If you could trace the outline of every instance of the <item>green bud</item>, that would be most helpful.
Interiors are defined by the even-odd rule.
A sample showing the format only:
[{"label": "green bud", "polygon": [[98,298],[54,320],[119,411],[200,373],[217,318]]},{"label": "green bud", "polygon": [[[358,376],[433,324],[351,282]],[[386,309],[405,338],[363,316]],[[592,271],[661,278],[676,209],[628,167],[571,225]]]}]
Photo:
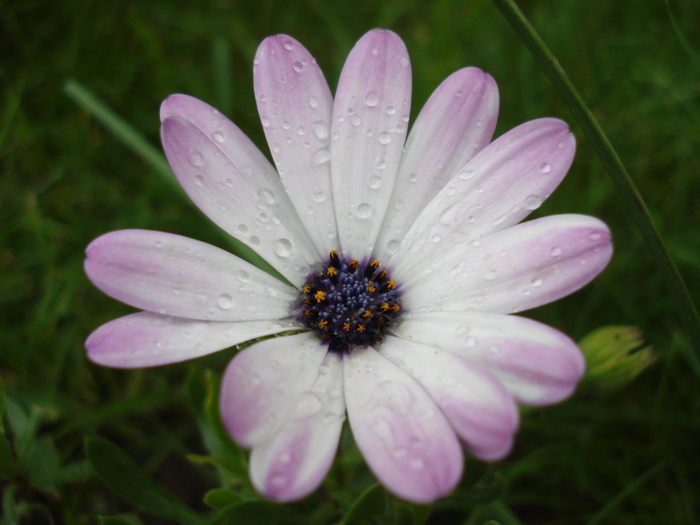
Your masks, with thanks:
[{"label": "green bud", "polygon": [[595,330],[584,337],[579,343],[587,363],[587,371],[583,382],[596,387],[607,390],[612,390],[623,386],[630,382],[649,365],[655,361],[656,357],[653,353],[650,346],[645,347],[639,328],[632,326],[606,326]]}]

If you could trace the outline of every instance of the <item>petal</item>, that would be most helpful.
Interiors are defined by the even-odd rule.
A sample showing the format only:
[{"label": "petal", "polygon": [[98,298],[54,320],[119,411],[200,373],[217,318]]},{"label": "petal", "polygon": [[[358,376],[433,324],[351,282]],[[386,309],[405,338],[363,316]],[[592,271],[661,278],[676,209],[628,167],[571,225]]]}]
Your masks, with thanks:
[{"label": "petal", "polygon": [[452,491],[462,474],[463,460],[460,444],[452,428],[434,402],[415,380],[370,347],[356,349],[344,356],[344,387],[349,420],[354,438],[368,465],[380,482],[396,495],[406,500],[418,503],[432,502]]},{"label": "petal", "polygon": [[325,254],[338,249],[335,213],[333,205],[329,157],[330,129],[333,100],[329,87],[315,60],[301,44],[287,35],[277,35],[265,39],[257,50],[254,68],[254,82],[257,105],[267,139],[279,174],[303,224],[314,242],[318,253]]},{"label": "petal", "polygon": [[85,343],[90,360],[100,365],[118,368],[138,368],[155,366],[183,361],[207,355],[252,339],[299,327],[291,320],[227,322],[217,322],[201,321],[161,315],[150,312],[139,312],[113,320],[101,326],[90,335]]},{"label": "petal", "polygon": [[474,157],[427,206],[410,229],[394,259],[415,259],[425,262],[439,257],[465,241],[471,241],[516,224],[541,205],[565,176],[572,162],[575,150],[575,140],[566,123],[556,119],[540,119],[522,124],[499,138]]},{"label": "petal", "polygon": [[258,491],[270,498],[279,501],[290,501],[303,498],[318,487],[329,470],[336,452],[345,415],[344,399],[340,387],[342,383],[342,361],[337,353],[328,352],[321,367],[319,375],[310,391],[302,392],[283,427],[271,440],[254,447],[250,457],[250,470],[253,483]]},{"label": "petal", "polygon": [[453,73],[433,92],[418,116],[409,134],[392,196],[393,206],[389,206],[375,249],[375,256],[380,260],[387,260],[389,255],[397,250],[401,240],[415,219],[430,201],[467,162],[490,142],[497,120],[499,100],[497,85],[491,76],[477,68],[469,67]]},{"label": "petal", "polygon": [[437,348],[408,340],[389,336],[380,347],[380,353],[413,377],[429,394],[447,418],[470,453],[482,459],[489,460],[501,459],[510,452],[519,420],[517,407],[511,397],[498,380],[482,368],[460,356]]},{"label": "petal", "polygon": [[498,313],[514,313],[552,302],[581,288],[601,272],[611,258],[612,244],[607,226],[596,218],[579,215],[555,215],[520,224],[468,244],[463,243],[441,258],[436,258],[434,264],[422,267],[418,263],[408,272],[391,273],[403,286],[402,308],[411,312],[438,311],[474,311]]},{"label": "petal", "polygon": [[293,284],[301,286],[308,271],[308,266],[319,261],[319,256],[311,243],[274,171],[242,171],[237,163],[228,158],[209,137],[188,121],[178,116],[170,116],[163,121],[161,133],[166,156],[181,185],[199,208],[219,226],[251,247]]},{"label": "petal", "polygon": [[370,254],[378,234],[391,194],[405,140],[411,97],[411,71],[407,51],[401,39],[392,31],[375,29],[363,36],[352,50],[341,73],[333,109],[330,155],[333,191],[340,244],[345,257],[360,259]]},{"label": "petal", "polygon": [[134,307],[166,315],[203,320],[220,321],[274,320],[289,317],[292,304],[298,296],[297,291],[254,266],[217,247],[185,237],[167,233],[143,230],[121,230],[106,234],[93,241],[86,250],[85,270],[89,278],[100,290],[114,298]]},{"label": "petal", "polygon": [[569,396],[584,373],[585,365],[581,352],[573,341],[558,330],[532,320],[516,316],[484,313],[434,312],[403,316],[401,324],[391,328],[392,332],[408,340],[425,343],[460,355],[485,368],[502,383],[519,404],[542,405],[559,402]]},{"label": "petal", "polygon": [[247,448],[265,443],[279,430],[301,394],[311,389],[319,374],[319,369],[328,348],[321,346],[314,333],[303,333],[286,337],[264,340],[241,351],[228,366],[223,379],[221,390],[220,409],[225,426],[236,441]]}]

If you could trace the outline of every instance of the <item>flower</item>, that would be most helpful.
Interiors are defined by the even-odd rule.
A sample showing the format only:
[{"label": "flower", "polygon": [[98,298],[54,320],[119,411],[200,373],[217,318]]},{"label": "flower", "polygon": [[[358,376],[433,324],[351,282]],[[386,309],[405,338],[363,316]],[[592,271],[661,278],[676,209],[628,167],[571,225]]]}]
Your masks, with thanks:
[{"label": "flower", "polygon": [[372,30],[360,39],[345,62],[334,99],[316,62],[302,45],[284,34],[265,39],[253,61],[256,103],[277,170],[238,128],[209,105],[186,95],[172,95],[161,106],[163,146],[177,179],[201,210],[222,228],[254,249],[288,280],[288,285],[219,248],[173,234],[138,230],[115,231],[98,238],[88,246],[85,269],[92,282],[110,296],[144,311],[103,324],[85,342],[90,360],[106,366],[127,368],[161,365],[205,355],[251,339],[297,329],[291,336],[264,339],[237,354],[226,370],[221,389],[221,414],[229,433],[240,444],[251,449],[250,476],[260,493],[282,502],[303,498],[322,483],[335,454],[346,412],[357,445],[374,474],[393,494],[413,502],[430,502],[450,492],[460,480],[463,464],[462,448],[480,459],[495,461],[509,453],[518,423],[517,404],[546,405],[568,397],[583,373],[584,361],[575,343],[555,329],[512,314],[556,300],[584,286],[604,268],[612,254],[609,229],[597,219],[579,215],[556,215],[519,224],[561,182],[574,157],[575,140],[564,121],[543,118],[519,126],[490,143],[499,107],[495,80],[477,68],[464,68],[447,77],[428,100],[406,140],[411,94],[411,67],[402,39],[388,30]]}]

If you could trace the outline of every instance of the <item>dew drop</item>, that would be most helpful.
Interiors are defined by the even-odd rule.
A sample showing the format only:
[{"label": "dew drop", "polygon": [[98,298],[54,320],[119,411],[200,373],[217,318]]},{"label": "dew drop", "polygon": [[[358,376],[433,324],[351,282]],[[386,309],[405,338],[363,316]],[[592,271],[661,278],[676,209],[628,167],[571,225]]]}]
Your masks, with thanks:
[{"label": "dew drop", "polygon": [[507,216],[505,214],[498,217],[492,221],[492,225],[498,225],[502,223],[506,220]]},{"label": "dew drop", "polygon": [[440,235],[436,234],[435,234],[431,237],[431,241],[434,243],[435,243],[439,242],[441,238]]},{"label": "dew drop", "polygon": [[542,200],[540,196],[536,195],[532,195],[528,196],[525,201],[525,207],[530,210],[534,210],[540,207],[542,203]]},{"label": "dew drop", "polygon": [[274,250],[276,254],[280,257],[287,257],[291,254],[292,250],[292,246],[291,242],[287,239],[282,238],[277,240],[275,244]]},{"label": "dew drop", "polygon": [[260,238],[256,236],[251,236],[249,239],[250,243],[255,247],[259,247],[261,243]]},{"label": "dew drop", "polygon": [[551,249],[550,254],[553,257],[557,257],[561,255],[562,251],[560,247],[559,247],[556,246]]},{"label": "dew drop", "polygon": [[369,187],[372,189],[377,189],[380,187],[382,179],[380,177],[376,176],[372,176],[370,179],[369,183]]},{"label": "dew drop", "polygon": [[458,175],[459,179],[464,180],[468,180],[474,177],[474,170],[469,169],[471,170],[464,170],[459,172]]},{"label": "dew drop", "polygon": [[318,203],[322,203],[327,198],[327,194],[324,192],[315,192],[312,196],[314,202]]},{"label": "dew drop", "polygon": [[203,164],[203,157],[202,153],[198,151],[194,151],[190,156],[189,163],[195,167],[201,167]]},{"label": "dew drop", "polygon": [[243,282],[244,283],[249,282],[250,278],[250,276],[246,271],[240,270],[236,275],[239,281]]},{"label": "dew drop", "polygon": [[285,49],[289,51],[290,49],[291,51],[293,47],[293,43],[290,41],[285,41],[284,46]]},{"label": "dew drop", "polygon": [[391,115],[395,114],[396,111],[394,106],[388,106],[386,110],[387,114]]},{"label": "dew drop", "polygon": [[259,192],[259,196],[266,204],[271,205],[275,203],[275,198],[272,192],[266,189],[264,189]]},{"label": "dew drop", "polygon": [[388,132],[383,132],[379,134],[378,139],[381,144],[386,145],[391,141],[391,138]]},{"label": "dew drop", "polygon": [[238,228],[241,233],[244,234],[246,233],[248,229],[247,225],[241,223],[241,224],[238,225]]},{"label": "dew drop", "polygon": [[372,208],[371,210],[371,205],[367,203],[362,203],[357,206],[356,213],[358,217],[363,218],[368,218],[371,214]]},{"label": "dew drop", "polygon": [[312,155],[312,161],[313,165],[318,166],[322,165],[326,162],[330,161],[331,154],[330,153],[330,148],[324,147],[319,149]]},{"label": "dew drop", "polygon": [[270,126],[270,122],[269,118],[265,117],[263,117],[261,118],[261,122],[263,126],[264,127],[268,127]]},{"label": "dew drop", "polygon": [[196,175],[194,178],[194,182],[197,187],[203,187],[204,184],[204,180],[202,176],[200,175]]},{"label": "dew drop", "polygon": [[317,99],[313,96],[310,96],[308,101],[311,108],[314,109],[318,107],[318,103]]},{"label": "dew drop", "polygon": [[597,241],[601,239],[601,234],[596,232],[594,232],[589,235],[589,239],[592,241]]},{"label": "dew drop", "polygon": [[302,63],[302,62],[297,61],[293,63],[293,69],[297,72],[299,73],[303,70],[304,66]]},{"label": "dew drop", "polygon": [[413,173],[409,175],[409,181],[412,182],[416,182],[417,180],[417,175],[414,173]]},{"label": "dew drop", "polygon": [[217,302],[218,306],[223,310],[227,310],[231,308],[233,304],[233,300],[231,296],[231,295],[224,293],[219,295]]},{"label": "dew drop", "polygon": [[399,62],[402,67],[404,68],[408,67],[409,63],[410,63],[408,58],[406,57],[402,57]]},{"label": "dew drop", "polygon": [[155,241],[155,245],[158,249],[159,248],[163,246],[163,242],[161,241]]},{"label": "dew drop", "polygon": [[328,126],[325,122],[321,121],[317,121],[312,124],[312,128],[316,137],[320,140],[324,140],[328,138],[329,134]]},{"label": "dew drop", "polygon": [[538,287],[542,285],[542,279],[538,277],[531,279],[531,285],[534,287]]},{"label": "dew drop", "polygon": [[397,252],[400,244],[398,240],[390,240],[387,244],[387,250],[389,254],[393,254]]},{"label": "dew drop", "polygon": [[379,100],[377,93],[373,91],[369,91],[366,95],[365,100],[365,104],[370,107],[372,107],[376,106]]},{"label": "dew drop", "polygon": [[551,165],[547,163],[542,163],[540,167],[540,171],[545,174],[550,172],[551,170]]},{"label": "dew drop", "polygon": [[357,127],[358,126],[362,123],[362,120],[360,116],[356,114],[354,114],[353,116],[352,114],[351,121],[352,125]]}]

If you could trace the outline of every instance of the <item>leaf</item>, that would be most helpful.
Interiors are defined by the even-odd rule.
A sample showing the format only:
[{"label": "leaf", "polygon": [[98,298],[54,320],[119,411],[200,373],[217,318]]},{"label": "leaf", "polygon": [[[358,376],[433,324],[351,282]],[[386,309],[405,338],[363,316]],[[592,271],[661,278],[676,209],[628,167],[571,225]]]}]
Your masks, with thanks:
[{"label": "leaf", "polygon": [[122,516],[99,516],[100,525],[142,525],[142,523],[136,516],[128,515],[124,515]]},{"label": "leaf", "polygon": [[187,525],[204,523],[203,518],[165,489],[156,483],[135,463],[133,459],[120,448],[105,439],[97,437],[86,438],[86,453],[89,460],[96,473],[109,488],[131,503],[145,511],[161,517],[168,518]]},{"label": "leaf", "polygon": [[208,522],[208,525],[229,525],[233,524],[238,525],[273,525],[282,522],[288,510],[287,508],[269,501],[263,500],[248,500],[229,506],[224,509]]},{"label": "leaf", "polygon": [[343,525],[363,525],[373,518],[380,516],[386,513],[388,496],[386,490],[379,483],[375,483],[361,494],[355,502],[351,506],[341,523]]},{"label": "leaf", "polygon": [[419,505],[398,501],[395,503],[394,514],[394,525],[423,525],[428,518],[432,510],[432,505]]},{"label": "leaf", "polygon": [[237,503],[241,502],[242,498],[240,495],[235,492],[221,488],[216,488],[207,492],[204,497],[204,502],[213,508],[220,510]]}]

